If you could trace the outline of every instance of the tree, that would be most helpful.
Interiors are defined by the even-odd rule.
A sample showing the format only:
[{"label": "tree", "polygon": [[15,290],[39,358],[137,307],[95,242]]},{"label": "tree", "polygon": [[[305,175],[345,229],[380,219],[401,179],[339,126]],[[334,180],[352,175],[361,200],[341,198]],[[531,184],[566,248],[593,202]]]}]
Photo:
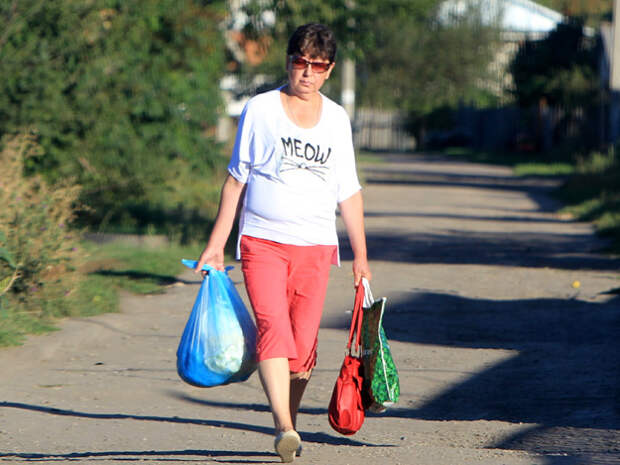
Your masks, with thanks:
[{"label": "tree", "polygon": [[[269,37],[261,42],[268,45],[267,58],[257,67],[245,67],[241,72],[247,76],[260,72],[271,76],[275,82],[281,81],[285,78],[284,65],[284,55],[288,38],[299,25],[311,22],[318,22],[328,25],[334,32],[339,45],[337,61],[349,56],[360,63],[381,44],[384,31],[377,27],[377,23],[380,18],[422,18],[437,0],[422,0],[415,2],[408,0],[370,0],[366,1],[344,0],[252,0],[244,6],[249,19],[243,31],[246,36],[255,39]],[[324,92],[335,98],[340,94],[340,69],[337,65],[331,78],[325,85]],[[275,15],[275,23],[270,25],[261,20],[265,11],[272,11]]]},{"label": "tree", "polygon": [[[285,42],[295,29],[300,25],[311,22],[318,22],[328,25],[335,33],[343,55],[360,59],[370,50],[374,49],[383,31],[376,27],[376,21],[381,18],[417,18],[424,17],[437,0],[421,0],[414,2],[407,0],[369,0],[365,1],[347,0],[251,0],[244,6],[249,19],[244,32],[251,36],[269,34],[277,42]],[[274,11],[276,21],[272,27],[268,25],[260,18],[265,10]]]},{"label": "tree", "polygon": [[224,15],[224,3],[193,0],[145,0],[140,2],[59,0],[22,0],[2,3],[0,16],[0,100],[0,134],[15,133],[24,128],[34,129],[44,154],[29,166],[31,170],[42,172],[52,181],[73,176],[83,187],[83,201],[91,207],[85,215],[95,225],[124,221],[131,227],[143,221],[140,211],[173,208],[178,192],[174,184],[182,170],[207,177],[219,158],[219,152],[212,138],[205,134],[215,123],[220,104],[219,81],[224,69],[223,44],[218,26]]},{"label": "tree", "polygon": [[586,37],[583,32],[583,23],[577,19],[558,26],[542,41],[525,41],[519,49],[510,66],[515,85],[514,94],[518,103],[523,106],[535,105],[542,99],[553,105],[561,104],[573,107],[585,105],[596,99],[598,92],[598,58],[596,40]]},{"label": "tree", "polygon": [[597,129],[589,121],[588,113],[592,110],[594,115],[598,115],[598,106],[601,102],[601,94],[598,73],[599,44],[596,38],[587,37],[584,33],[583,20],[573,19],[566,23],[558,25],[543,41],[525,41],[519,49],[509,68],[514,78],[514,95],[518,104],[523,107],[536,106],[543,109],[550,106],[563,109],[558,127],[562,133],[572,136],[569,142],[570,149],[565,152],[569,154],[596,144],[597,136],[586,133]]},{"label": "tree", "polygon": [[[386,0],[353,1],[333,0],[256,0],[248,4],[249,21],[245,33],[250,36],[267,35],[273,38],[271,50],[276,50],[276,55],[270,55],[260,71],[283,77],[283,52],[286,39],[297,25],[312,21],[323,22],[333,28],[340,45],[340,56],[352,56],[357,60],[358,83],[356,91],[359,105],[377,108],[399,109],[409,113],[416,129],[426,125],[430,115],[438,109],[457,106],[462,101],[484,103],[491,97],[484,87],[488,66],[493,57],[498,31],[493,25],[484,25],[479,11],[474,4],[465,15],[449,24],[439,23],[437,11],[442,0]],[[276,20],[273,26],[266,25],[260,20],[263,9],[274,10]],[[326,93],[336,96],[339,89],[338,66],[334,78],[329,80]],[[255,68],[245,72],[257,72]]]},{"label": "tree", "polygon": [[426,16],[395,18],[385,17],[377,19],[376,26],[381,32],[376,47],[367,53],[361,64],[363,85],[362,102],[369,106],[400,107],[421,115],[446,105],[456,105],[461,101],[477,101],[484,92],[479,84],[487,75],[487,67],[492,58],[496,41],[496,30],[482,25],[479,19],[474,15],[451,24],[442,24],[436,20],[435,9],[430,9]]},{"label": "tree", "polygon": [[376,19],[375,28],[379,31],[376,46],[367,53],[359,65],[361,89],[359,100],[366,107],[399,109],[407,114],[409,127],[420,144],[424,144],[426,130],[452,128],[452,116],[460,104],[471,104],[482,107],[492,104],[498,99],[490,90],[492,80],[489,66],[494,57],[499,39],[499,30],[492,24],[484,24],[480,10],[474,4],[464,14],[449,21],[439,21],[438,9],[441,2],[435,1],[417,15],[383,16]]}]

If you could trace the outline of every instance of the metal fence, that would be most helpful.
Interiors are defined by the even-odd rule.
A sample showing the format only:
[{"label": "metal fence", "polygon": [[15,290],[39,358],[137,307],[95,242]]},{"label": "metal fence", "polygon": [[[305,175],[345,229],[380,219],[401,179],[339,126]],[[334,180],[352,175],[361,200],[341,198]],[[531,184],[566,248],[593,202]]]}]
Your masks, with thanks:
[{"label": "metal fence", "polygon": [[382,110],[363,108],[359,108],[356,112],[355,119],[353,126],[353,133],[354,143],[357,148],[370,150],[385,151],[411,151],[416,147],[415,138],[406,130],[406,117],[402,112],[386,110]]},{"label": "metal fence", "polygon": [[471,146],[489,150],[511,150],[544,152],[561,146],[571,150],[588,150],[603,145],[607,138],[607,108],[599,104],[578,107],[548,106],[542,103],[537,106],[526,108],[507,106],[496,108],[479,109],[472,107],[461,108],[455,112],[455,127],[461,128],[471,135]]},{"label": "metal fence", "polygon": [[406,116],[403,112],[362,108],[357,110],[354,125],[354,142],[357,148],[380,151],[412,151],[418,146],[428,147],[430,139],[451,141],[456,139],[473,147],[488,150],[546,151],[559,147],[568,147],[572,150],[588,150],[605,144],[609,138],[609,109],[607,105],[595,104],[585,107],[546,106],[542,103],[538,106],[526,108],[510,105],[494,108],[477,108],[473,106],[462,106],[453,112],[454,127],[440,131],[426,131],[427,138],[418,144],[413,135],[406,129]]}]

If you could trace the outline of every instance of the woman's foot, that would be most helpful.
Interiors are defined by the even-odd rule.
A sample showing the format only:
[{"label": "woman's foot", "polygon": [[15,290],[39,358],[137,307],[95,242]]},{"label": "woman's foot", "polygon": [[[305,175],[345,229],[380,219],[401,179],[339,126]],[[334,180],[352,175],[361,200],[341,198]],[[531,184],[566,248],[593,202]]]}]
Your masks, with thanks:
[{"label": "woman's foot", "polygon": [[296,453],[301,444],[301,438],[295,430],[289,430],[284,432],[280,432],[276,437],[275,442],[275,449],[283,463],[290,463],[294,461]]}]

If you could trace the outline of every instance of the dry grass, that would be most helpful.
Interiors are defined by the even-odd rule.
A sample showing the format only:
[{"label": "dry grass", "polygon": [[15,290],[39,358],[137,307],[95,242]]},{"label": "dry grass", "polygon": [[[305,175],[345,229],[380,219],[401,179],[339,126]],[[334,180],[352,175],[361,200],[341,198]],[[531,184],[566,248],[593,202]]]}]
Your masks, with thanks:
[{"label": "dry grass", "polygon": [[25,175],[27,163],[36,163],[41,155],[35,135],[28,133],[4,140],[0,154],[0,206],[0,307],[0,317],[2,321],[0,332],[0,343],[3,337],[19,338],[22,331],[18,326],[33,326],[27,332],[37,331],[38,327],[47,327],[54,317],[75,314],[75,307],[72,302],[81,279],[77,269],[81,254],[78,247],[79,233],[70,228],[80,188],[68,180],[59,185],[51,186],[39,175]]}]

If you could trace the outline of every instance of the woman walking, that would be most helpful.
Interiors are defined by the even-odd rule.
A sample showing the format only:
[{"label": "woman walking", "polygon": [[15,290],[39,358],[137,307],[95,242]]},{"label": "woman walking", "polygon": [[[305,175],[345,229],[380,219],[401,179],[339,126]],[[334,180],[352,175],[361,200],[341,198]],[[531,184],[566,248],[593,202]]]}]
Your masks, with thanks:
[{"label": "woman walking", "polygon": [[319,92],[335,66],[336,43],[332,32],[322,24],[308,24],[298,28],[289,39],[286,62],[288,81],[286,85],[251,98],[242,113],[227,177],[222,188],[219,208],[214,227],[196,268],[197,273],[206,264],[224,270],[224,247],[230,234],[237,211],[241,206],[237,255],[241,260],[246,288],[257,324],[257,351],[259,376],[271,408],[276,432],[275,449],[283,462],[292,462],[301,451],[301,439],[296,430],[297,411],[316,362],[317,336],[325,298],[330,266],[339,263],[338,241],[335,223],[335,210],[339,208],[354,253],[353,268],[354,285],[358,285],[362,277],[371,278],[367,257],[361,188],[356,173],[350,122],[345,110]]}]

